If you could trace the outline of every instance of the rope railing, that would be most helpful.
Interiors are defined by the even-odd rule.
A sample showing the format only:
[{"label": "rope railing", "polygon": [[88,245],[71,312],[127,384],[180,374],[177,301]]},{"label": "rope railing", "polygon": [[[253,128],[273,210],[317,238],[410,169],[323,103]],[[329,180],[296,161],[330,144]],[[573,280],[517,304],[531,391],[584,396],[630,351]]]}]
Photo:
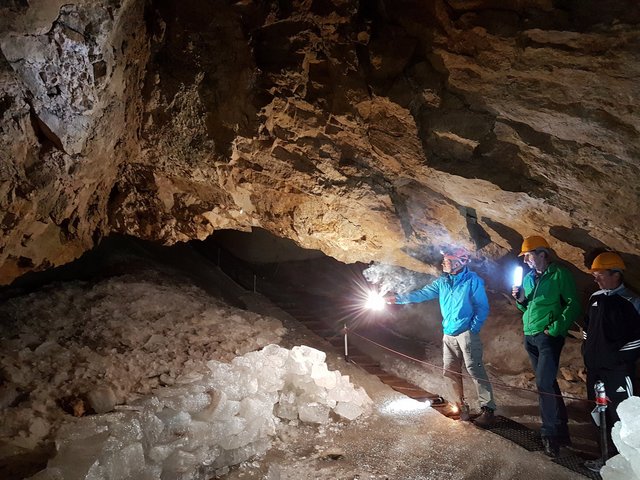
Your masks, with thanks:
[{"label": "rope railing", "polygon": [[[476,378],[466,373],[453,371],[437,365],[416,358],[388,347],[354,331],[345,326],[343,330],[345,337],[350,334],[374,345],[395,355],[426,366],[445,372],[474,380]],[[538,395],[545,395],[587,403],[596,404],[595,400],[588,399],[566,395],[559,395],[530,389],[523,387],[519,387],[501,382],[490,381],[491,387],[523,391]],[[483,380],[478,380],[482,382]]]}]

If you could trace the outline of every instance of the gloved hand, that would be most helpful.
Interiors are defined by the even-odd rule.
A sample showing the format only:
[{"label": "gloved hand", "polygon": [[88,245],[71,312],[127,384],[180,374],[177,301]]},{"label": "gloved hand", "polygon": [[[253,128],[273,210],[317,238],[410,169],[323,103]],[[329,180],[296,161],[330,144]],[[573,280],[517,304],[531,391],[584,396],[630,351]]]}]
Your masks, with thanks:
[{"label": "gloved hand", "polygon": [[514,286],[512,288],[512,295],[517,302],[519,303],[523,303],[525,299],[524,289],[522,287]]},{"label": "gloved hand", "polygon": [[384,297],[384,300],[386,304],[396,304],[396,299],[395,295],[388,295]]}]

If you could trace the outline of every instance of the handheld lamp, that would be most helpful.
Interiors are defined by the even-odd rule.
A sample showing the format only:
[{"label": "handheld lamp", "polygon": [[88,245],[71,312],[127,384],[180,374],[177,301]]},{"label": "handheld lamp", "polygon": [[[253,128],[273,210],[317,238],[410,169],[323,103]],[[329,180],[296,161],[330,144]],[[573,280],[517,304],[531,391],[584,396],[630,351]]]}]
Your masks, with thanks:
[{"label": "handheld lamp", "polygon": [[512,286],[519,287],[522,285],[523,273],[523,268],[522,266],[518,266],[514,268],[513,277],[513,281]]},{"label": "handheld lamp", "polygon": [[371,290],[368,294],[367,299],[365,303],[365,307],[369,309],[379,311],[384,309],[386,303],[383,296],[379,293]]}]

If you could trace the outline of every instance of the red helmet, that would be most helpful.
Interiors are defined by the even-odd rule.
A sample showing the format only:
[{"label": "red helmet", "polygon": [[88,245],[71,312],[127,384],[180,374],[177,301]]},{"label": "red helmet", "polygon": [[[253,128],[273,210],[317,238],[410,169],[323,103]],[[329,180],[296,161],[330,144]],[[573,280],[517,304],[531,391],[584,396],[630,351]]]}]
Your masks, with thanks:
[{"label": "red helmet", "polygon": [[440,252],[444,255],[444,259],[455,260],[459,262],[464,265],[470,261],[470,256],[469,252],[465,249],[461,247],[453,247]]}]

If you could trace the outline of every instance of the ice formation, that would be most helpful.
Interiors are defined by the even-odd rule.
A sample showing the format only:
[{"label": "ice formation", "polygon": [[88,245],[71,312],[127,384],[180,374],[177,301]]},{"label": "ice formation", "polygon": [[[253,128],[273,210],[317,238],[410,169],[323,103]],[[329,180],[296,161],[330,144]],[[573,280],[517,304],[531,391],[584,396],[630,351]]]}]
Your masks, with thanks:
[{"label": "ice formation", "polygon": [[324,353],[306,346],[297,346],[290,350],[271,344],[262,349],[234,358],[229,364],[211,360],[207,364],[209,372],[197,380],[157,389],[150,395],[133,402],[117,412],[84,417],[59,429],[55,442],[57,453],[49,462],[47,468],[33,476],[32,480],[84,479],[88,480],[159,479],[204,479],[266,451],[281,422],[311,422],[321,424],[331,421],[331,414],[351,420],[366,412],[372,403],[364,389],[354,387],[348,377],[327,369]]},{"label": "ice formation", "polygon": [[420,287],[426,284],[431,277],[421,273],[413,272],[397,266],[381,264],[373,264],[367,268],[362,272],[365,279],[370,283],[378,286],[379,292],[383,295],[389,292],[404,293]]},{"label": "ice formation", "polygon": [[68,415],[59,406],[59,400],[69,397],[84,398],[84,410],[89,407],[97,413],[108,413],[117,404],[130,403],[162,386],[169,386],[200,378],[208,372],[207,361],[214,360],[228,362],[237,356],[280,342],[286,331],[279,320],[229,306],[192,284],[162,273],[147,272],[140,274],[128,274],[94,283],[76,281],[56,284],[36,292],[16,297],[0,304],[0,436],[0,457],[15,451],[28,452],[48,441]]},{"label": "ice formation", "polygon": [[613,440],[619,452],[619,454],[608,460],[606,464],[601,470],[600,474],[604,480],[640,480],[640,397],[634,396],[623,401],[618,407],[617,411],[621,420],[614,425],[612,431]]}]

